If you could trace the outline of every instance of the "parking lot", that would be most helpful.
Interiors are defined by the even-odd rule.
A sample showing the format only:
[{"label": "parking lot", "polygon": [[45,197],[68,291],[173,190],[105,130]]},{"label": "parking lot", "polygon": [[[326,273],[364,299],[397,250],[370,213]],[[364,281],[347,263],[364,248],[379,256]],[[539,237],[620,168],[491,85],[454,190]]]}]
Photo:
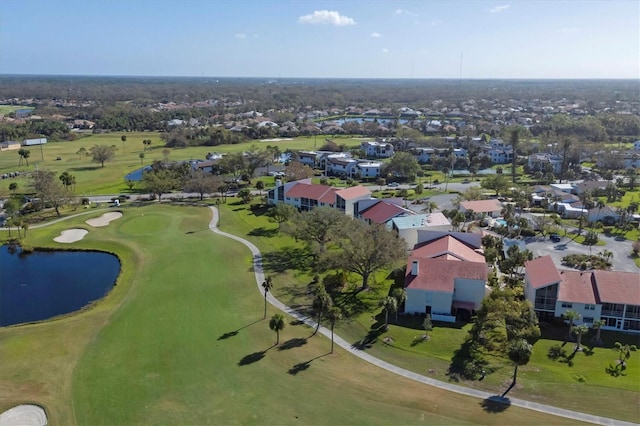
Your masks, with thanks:
[{"label": "parking lot", "polygon": [[[569,236],[561,237],[559,242],[553,242],[548,237],[544,239],[541,237],[531,237],[525,239],[527,249],[533,253],[534,257],[550,255],[557,266],[561,266],[563,257],[570,254],[589,254],[589,247],[572,241],[573,234],[569,234]],[[627,240],[619,241],[612,237],[601,236],[599,238],[607,244],[604,246],[595,246],[591,247],[591,254],[595,255],[605,249],[611,251],[613,254],[611,261],[613,265],[612,270],[628,272],[640,272],[630,255],[632,247],[632,242]]]}]

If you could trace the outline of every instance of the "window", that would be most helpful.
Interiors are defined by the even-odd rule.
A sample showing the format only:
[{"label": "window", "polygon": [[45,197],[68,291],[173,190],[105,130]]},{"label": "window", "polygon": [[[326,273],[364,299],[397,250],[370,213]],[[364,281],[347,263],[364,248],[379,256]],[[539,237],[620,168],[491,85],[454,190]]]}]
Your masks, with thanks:
[{"label": "window", "polygon": [[595,310],[595,305],[587,304],[585,304],[584,309],[587,310]]},{"label": "window", "polygon": [[584,323],[589,324],[593,324],[594,320],[594,318],[592,317],[584,317],[583,320]]},{"label": "window", "polygon": [[567,308],[571,309],[572,307],[572,303],[567,303],[563,302],[561,306],[563,308]]}]

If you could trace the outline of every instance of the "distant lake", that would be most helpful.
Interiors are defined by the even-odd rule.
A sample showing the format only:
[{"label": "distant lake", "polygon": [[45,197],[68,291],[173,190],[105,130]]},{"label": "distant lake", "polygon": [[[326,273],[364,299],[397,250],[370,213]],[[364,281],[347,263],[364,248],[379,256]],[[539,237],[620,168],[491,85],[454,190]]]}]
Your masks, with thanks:
[{"label": "distant lake", "polygon": [[105,296],[113,288],[120,271],[120,261],[115,255],[94,251],[37,251],[27,254],[20,254],[20,247],[16,251],[5,245],[0,247],[0,327],[5,326],[42,320],[79,310],[90,303]]},{"label": "distant lake", "polygon": [[151,166],[145,166],[145,167],[137,169],[130,173],[125,176],[125,180],[128,181],[140,181],[142,180],[143,172],[146,171],[151,170]]}]

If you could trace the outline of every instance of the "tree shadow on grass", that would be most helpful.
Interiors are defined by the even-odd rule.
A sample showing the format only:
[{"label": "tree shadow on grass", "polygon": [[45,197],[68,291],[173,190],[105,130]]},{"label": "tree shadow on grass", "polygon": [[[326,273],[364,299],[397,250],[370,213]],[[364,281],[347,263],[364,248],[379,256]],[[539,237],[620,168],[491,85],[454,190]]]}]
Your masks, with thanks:
[{"label": "tree shadow on grass", "polygon": [[484,411],[491,413],[499,413],[503,412],[508,409],[511,405],[509,398],[503,397],[496,395],[490,397],[483,400],[480,404]]},{"label": "tree shadow on grass", "polygon": [[255,321],[246,325],[235,330],[228,332],[225,333],[220,336],[219,336],[217,340],[223,340],[236,336],[239,332],[240,331],[263,320],[259,319]]},{"label": "tree shadow on grass", "polygon": [[329,355],[331,353],[325,353],[327,354],[320,355],[307,361],[302,362],[294,365],[291,369],[288,370],[288,374],[292,375],[296,375],[299,373],[308,369],[313,361],[322,357]]},{"label": "tree shadow on grass", "polygon": [[290,270],[305,271],[310,268],[312,258],[305,249],[293,247],[284,247],[282,249],[264,254],[262,258],[262,265],[265,272],[280,273]]},{"label": "tree shadow on grass", "polygon": [[276,228],[271,229],[263,227],[257,227],[259,228],[255,228],[248,233],[249,236],[268,237],[268,238],[276,236],[278,233],[278,229]]},{"label": "tree shadow on grass", "polygon": [[252,364],[259,361],[265,357],[266,353],[266,351],[260,351],[249,354],[243,357],[238,363],[239,366],[243,366],[247,365]]},{"label": "tree shadow on grass", "polygon": [[281,344],[278,348],[279,351],[287,350],[304,346],[304,345],[308,343],[306,338],[292,338]]},{"label": "tree shadow on grass", "polygon": [[352,344],[352,348],[353,347],[359,350],[365,350],[371,348],[376,341],[377,341],[379,336],[386,331],[384,324],[376,323],[372,327],[368,333],[363,339]]}]

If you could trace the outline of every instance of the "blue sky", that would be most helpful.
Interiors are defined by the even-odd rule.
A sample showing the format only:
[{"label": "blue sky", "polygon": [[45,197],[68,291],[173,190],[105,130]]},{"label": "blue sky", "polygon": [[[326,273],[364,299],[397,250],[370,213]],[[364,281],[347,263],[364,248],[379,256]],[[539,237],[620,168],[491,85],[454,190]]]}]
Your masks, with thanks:
[{"label": "blue sky", "polygon": [[9,74],[283,77],[388,78],[583,78],[640,78],[640,2],[636,0],[582,1],[509,0],[501,1],[388,1],[183,0],[0,0],[0,74]]}]

